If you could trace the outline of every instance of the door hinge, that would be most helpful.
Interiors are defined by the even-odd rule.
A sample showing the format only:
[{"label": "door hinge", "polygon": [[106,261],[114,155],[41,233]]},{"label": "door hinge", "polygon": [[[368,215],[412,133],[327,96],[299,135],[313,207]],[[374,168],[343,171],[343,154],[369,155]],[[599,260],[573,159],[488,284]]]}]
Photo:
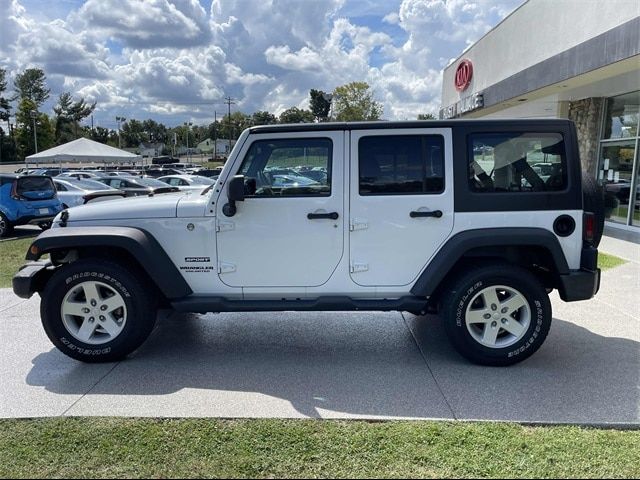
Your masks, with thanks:
[{"label": "door hinge", "polygon": [[219,274],[235,272],[236,270],[236,265],[231,263],[222,262],[218,262],[218,272]]},{"label": "door hinge", "polygon": [[233,222],[227,221],[222,221],[218,220],[216,224],[216,232],[230,231],[235,229],[235,225]]},{"label": "door hinge", "polygon": [[354,218],[355,219],[351,219],[350,224],[350,231],[363,230],[368,228],[368,224],[367,220]]},{"label": "door hinge", "polygon": [[352,262],[350,265],[350,272],[353,273],[363,272],[368,271],[369,267],[368,264],[364,263]]}]

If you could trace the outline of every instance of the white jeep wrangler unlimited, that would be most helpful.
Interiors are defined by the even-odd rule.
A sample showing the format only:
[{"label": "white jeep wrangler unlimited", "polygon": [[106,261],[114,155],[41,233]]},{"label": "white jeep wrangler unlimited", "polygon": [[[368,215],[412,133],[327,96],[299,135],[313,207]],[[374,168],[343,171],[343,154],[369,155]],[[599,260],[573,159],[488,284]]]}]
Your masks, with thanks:
[{"label": "white jeep wrangler unlimited", "polygon": [[[453,346],[469,360],[486,365],[509,365],[527,358],[541,346],[550,329],[552,314],[548,293],[556,288],[565,302],[592,298],[598,290],[597,246],[603,229],[603,199],[591,178],[583,179],[574,124],[564,120],[457,121],[298,124],[254,127],[242,133],[216,184],[199,194],[170,194],[93,204],[64,211],[55,218],[53,228],[37,237],[26,254],[29,261],[13,278],[14,292],[24,298],[40,293],[42,325],[52,342],[67,356],[90,362],[118,360],[138,348],[153,330],[157,307],[169,307],[181,312],[306,311],[378,310],[440,313]],[[51,260],[37,261],[47,253]]]}]

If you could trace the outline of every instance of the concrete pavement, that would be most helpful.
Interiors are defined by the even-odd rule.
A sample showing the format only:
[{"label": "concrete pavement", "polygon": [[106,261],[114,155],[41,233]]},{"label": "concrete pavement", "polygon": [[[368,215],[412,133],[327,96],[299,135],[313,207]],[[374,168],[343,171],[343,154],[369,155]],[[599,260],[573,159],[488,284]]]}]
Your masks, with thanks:
[{"label": "concrete pavement", "polygon": [[0,290],[0,417],[95,416],[342,418],[392,419],[401,418],[516,421],[640,425],[640,312],[637,301],[640,284],[640,263],[631,262],[604,273],[601,293],[593,300],[566,305],[553,294],[554,324],[545,345],[531,359],[510,368],[487,368],[469,364],[450,348],[439,319],[396,313],[282,313],[198,315],[161,314],[159,324],[149,340],[134,356],[118,364],[86,365],[67,358],[52,347],[39,324],[39,296],[24,302],[6,289]]}]

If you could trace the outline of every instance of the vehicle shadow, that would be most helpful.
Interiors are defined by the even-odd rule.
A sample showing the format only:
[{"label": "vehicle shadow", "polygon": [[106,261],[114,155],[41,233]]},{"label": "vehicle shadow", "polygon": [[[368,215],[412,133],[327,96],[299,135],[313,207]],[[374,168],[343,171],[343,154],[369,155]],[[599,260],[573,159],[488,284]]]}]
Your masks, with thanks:
[{"label": "vehicle shadow", "polygon": [[[547,420],[560,421],[555,417],[580,420],[584,415],[570,415],[576,410],[589,414],[600,411],[597,421],[638,421],[640,344],[627,339],[604,337],[557,318],[547,345],[529,360],[511,368],[488,368],[471,365],[456,354],[447,343],[438,318],[407,316],[406,323],[398,313],[305,313],[285,312],[276,314],[171,315],[161,322],[151,338],[132,358],[122,362],[93,388],[81,403],[90,402],[92,411],[108,404],[123,415],[218,416],[302,416],[311,417],[344,416],[438,418],[490,418],[529,421],[544,420],[546,407],[553,403],[561,413],[546,412]],[[26,383],[60,394],[84,394],[72,377],[84,374],[97,366],[72,361],[77,365],[58,376],[47,370],[63,355],[54,349],[35,358]],[[503,408],[482,408],[502,404]]]}]

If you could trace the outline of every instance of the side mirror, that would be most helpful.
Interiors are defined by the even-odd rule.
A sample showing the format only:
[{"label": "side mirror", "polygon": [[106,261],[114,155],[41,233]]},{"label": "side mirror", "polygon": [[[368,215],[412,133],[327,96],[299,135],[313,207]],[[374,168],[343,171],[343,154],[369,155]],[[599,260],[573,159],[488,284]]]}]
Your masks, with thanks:
[{"label": "side mirror", "polygon": [[244,187],[244,176],[240,175],[235,175],[229,182],[227,187],[228,203],[223,206],[223,212],[227,217],[231,217],[235,215],[237,211],[235,203],[237,201],[244,201],[245,196]]}]

